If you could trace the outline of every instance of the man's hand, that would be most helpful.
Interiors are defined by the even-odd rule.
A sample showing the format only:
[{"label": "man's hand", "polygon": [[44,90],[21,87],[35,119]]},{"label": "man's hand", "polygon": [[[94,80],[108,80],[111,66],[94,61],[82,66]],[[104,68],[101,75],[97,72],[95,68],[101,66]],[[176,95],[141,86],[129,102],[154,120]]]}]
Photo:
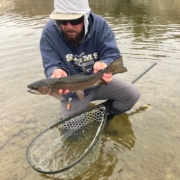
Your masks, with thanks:
[{"label": "man's hand", "polygon": [[[67,75],[66,71],[65,71],[61,69],[55,69],[53,72],[52,76],[50,77],[53,78],[58,78],[67,77]],[[63,91],[62,89],[59,89],[58,93],[59,91],[59,94],[65,94],[69,93],[69,90],[67,89]]]},{"label": "man's hand", "polygon": [[67,74],[64,70],[60,69],[56,69],[53,71],[53,75],[52,73],[51,78],[58,78],[67,77]]},{"label": "man's hand", "polygon": [[[107,64],[103,62],[98,61],[98,62],[95,63],[93,67],[94,69],[94,73],[98,72],[98,71],[103,69],[107,67]],[[104,73],[102,77],[103,80],[108,83],[112,81],[112,73]]]}]

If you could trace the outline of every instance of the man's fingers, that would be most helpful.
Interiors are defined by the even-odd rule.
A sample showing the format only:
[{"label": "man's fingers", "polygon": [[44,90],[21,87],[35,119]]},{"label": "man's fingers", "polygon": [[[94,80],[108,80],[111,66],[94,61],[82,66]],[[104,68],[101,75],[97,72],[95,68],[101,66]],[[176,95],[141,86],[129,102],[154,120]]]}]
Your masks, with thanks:
[{"label": "man's fingers", "polygon": [[58,89],[59,94],[64,94],[64,95],[69,93],[70,91],[66,89],[66,90],[63,91],[61,88],[59,91]]},{"label": "man's fingers", "polygon": [[67,74],[64,70],[60,69],[56,69],[53,71],[53,75],[52,73],[51,78],[58,78],[67,77]]},{"label": "man's fingers", "polygon": [[62,93],[65,94],[67,94],[71,91],[67,90],[66,90]]},{"label": "man's fingers", "polygon": [[102,77],[103,80],[108,83],[112,81],[112,73],[104,73]]},{"label": "man's fingers", "polygon": [[112,73],[104,73],[103,76],[104,77],[108,78],[112,77]]},{"label": "man's fingers", "polygon": [[112,81],[112,78],[110,78],[102,77],[103,80],[108,83]]},{"label": "man's fingers", "polygon": [[103,62],[102,62],[99,61],[95,63],[93,67],[94,71],[94,73],[98,72],[98,71],[103,69],[107,67],[107,64]]},{"label": "man's fingers", "polygon": [[94,69],[94,73],[98,72],[96,71],[98,70]]},{"label": "man's fingers", "polygon": [[55,74],[53,73],[51,77],[51,78],[55,78]]},{"label": "man's fingers", "polygon": [[54,72],[51,77],[52,78],[61,78],[62,76],[60,73]]},{"label": "man's fingers", "polygon": [[63,90],[61,89],[58,90],[59,94],[63,94]]}]

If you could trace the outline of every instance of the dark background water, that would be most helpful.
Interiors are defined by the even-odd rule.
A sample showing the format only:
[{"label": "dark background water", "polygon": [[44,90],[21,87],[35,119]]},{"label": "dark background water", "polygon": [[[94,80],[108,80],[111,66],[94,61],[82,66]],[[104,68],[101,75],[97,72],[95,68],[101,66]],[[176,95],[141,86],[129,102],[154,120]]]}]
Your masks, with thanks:
[{"label": "dark background water", "polygon": [[[146,68],[152,63],[157,62],[157,65],[137,82],[136,85],[141,91],[141,98],[131,111],[115,118],[105,129],[102,136],[102,144],[100,157],[96,163],[88,171],[73,179],[94,180],[166,180],[179,180],[180,174],[180,104],[180,36],[180,0],[90,0],[90,6],[94,12],[103,16],[112,28],[116,36],[117,42],[123,56],[125,65],[128,69],[128,72],[117,76],[120,78],[130,81]],[[28,145],[33,138],[44,129],[58,121],[59,117],[59,104],[57,100],[51,97],[43,96],[35,96],[27,93],[26,88],[27,84],[44,77],[39,48],[39,39],[44,25],[49,19],[49,15],[53,10],[53,0],[12,0],[14,1],[1,0],[0,5],[0,104],[0,122],[1,126],[0,137],[0,155],[1,163],[0,176],[2,180],[40,180],[45,178],[30,168],[27,162],[25,153]]]}]

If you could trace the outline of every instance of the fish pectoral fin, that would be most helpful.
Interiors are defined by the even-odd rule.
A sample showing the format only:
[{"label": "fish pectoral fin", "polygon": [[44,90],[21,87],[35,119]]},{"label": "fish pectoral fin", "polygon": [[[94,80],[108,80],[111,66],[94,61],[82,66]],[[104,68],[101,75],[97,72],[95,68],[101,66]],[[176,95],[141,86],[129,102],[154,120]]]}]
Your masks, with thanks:
[{"label": "fish pectoral fin", "polygon": [[84,91],[80,90],[79,89],[76,93],[78,97],[82,102],[84,98]]},{"label": "fish pectoral fin", "polygon": [[98,82],[98,85],[107,85],[108,83],[102,79]]}]

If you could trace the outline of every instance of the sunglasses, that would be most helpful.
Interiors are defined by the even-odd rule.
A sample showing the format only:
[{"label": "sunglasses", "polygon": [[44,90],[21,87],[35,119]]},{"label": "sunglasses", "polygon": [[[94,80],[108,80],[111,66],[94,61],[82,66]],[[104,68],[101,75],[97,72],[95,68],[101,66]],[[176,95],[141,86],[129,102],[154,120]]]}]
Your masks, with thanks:
[{"label": "sunglasses", "polygon": [[84,18],[84,16],[81,17],[77,19],[71,20],[57,20],[58,23],[62,25],[66,25],[68,22],[72,25],[77,25],[81,23],[82,23],[82,22]]}]

